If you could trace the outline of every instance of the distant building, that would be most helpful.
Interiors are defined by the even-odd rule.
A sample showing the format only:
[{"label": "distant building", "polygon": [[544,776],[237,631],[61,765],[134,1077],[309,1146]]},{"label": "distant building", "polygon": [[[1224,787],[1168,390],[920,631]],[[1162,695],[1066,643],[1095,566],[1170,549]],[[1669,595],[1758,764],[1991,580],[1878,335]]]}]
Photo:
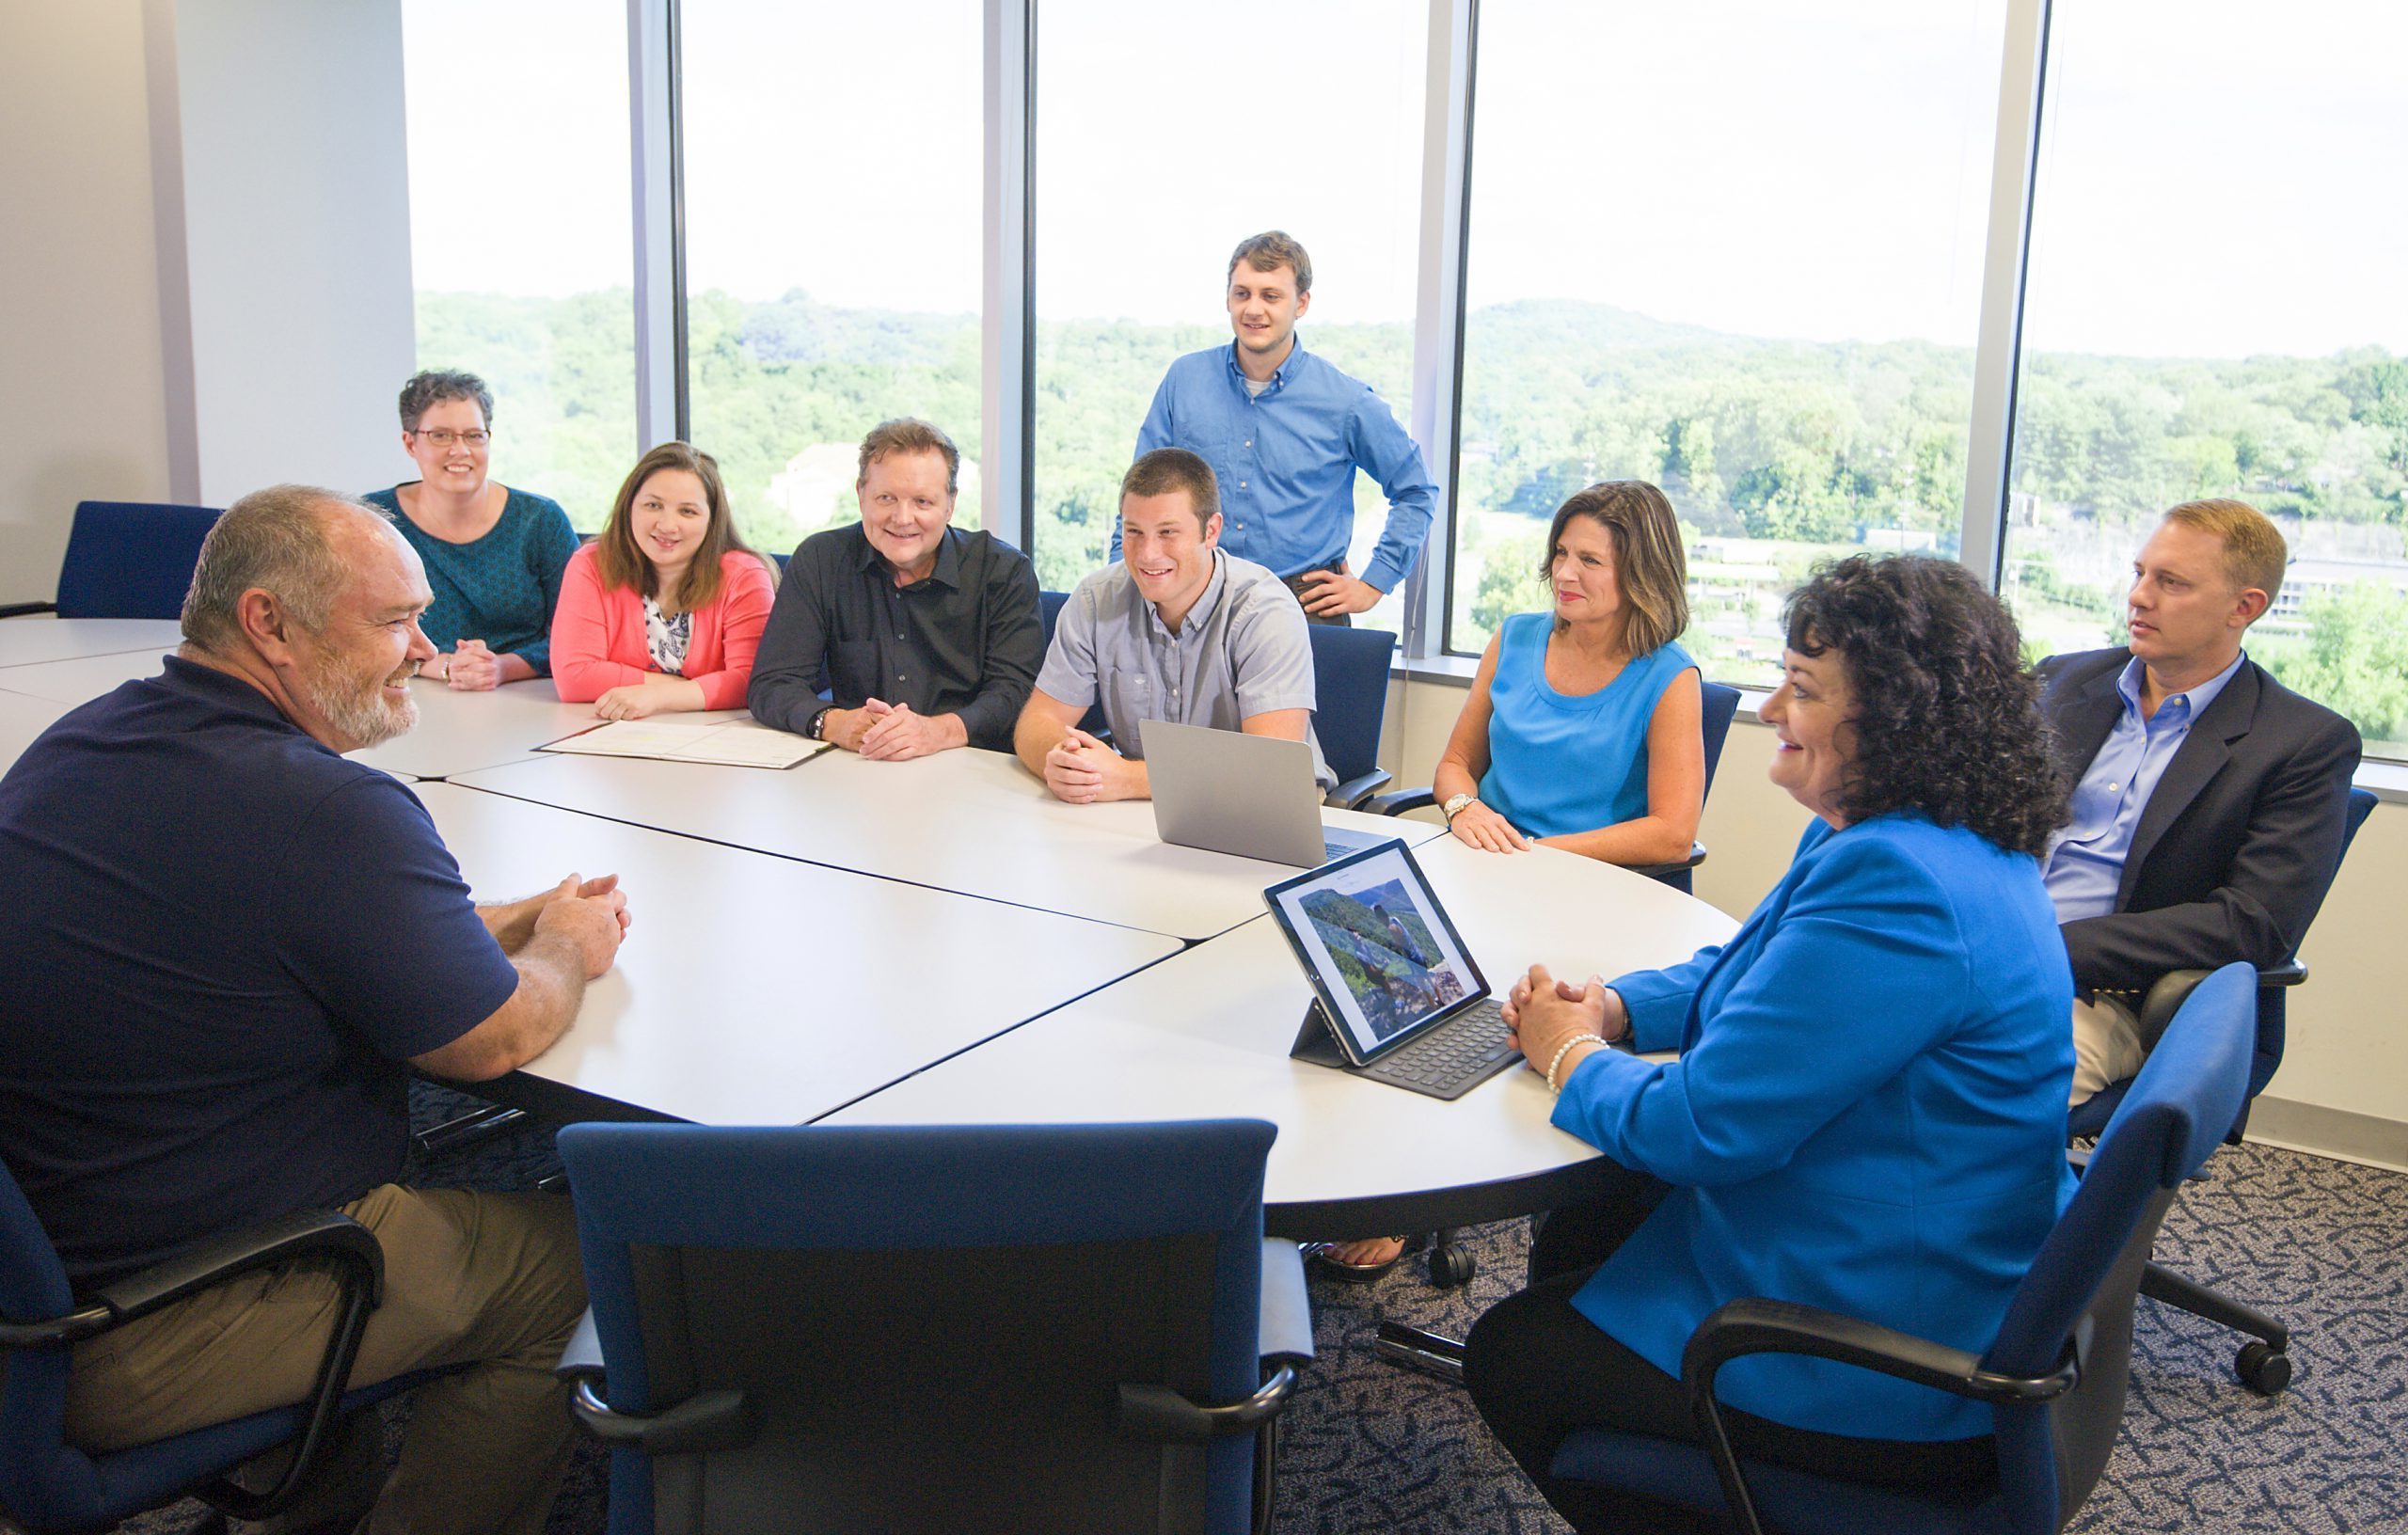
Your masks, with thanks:
[{"label": "distant building", "polygon": [[2373,586],[2387,590],[2396,600],[2408,601],[2408,562],[2393,560],[2356,560],[2305,558],[2294,561],[2286,570],[2283,585],[2264,621],[2272,627],[2298,632],[2305,628],[2304,610],[2308,601],[2319,596],[2337,595],[2357,587]]}]

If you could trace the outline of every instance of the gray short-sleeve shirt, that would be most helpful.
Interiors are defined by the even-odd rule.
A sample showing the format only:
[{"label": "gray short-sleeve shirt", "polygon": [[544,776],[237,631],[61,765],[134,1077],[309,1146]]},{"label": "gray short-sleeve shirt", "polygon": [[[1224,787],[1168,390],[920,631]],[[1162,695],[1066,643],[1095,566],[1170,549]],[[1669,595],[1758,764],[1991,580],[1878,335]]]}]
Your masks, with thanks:
[{"label": "gray short-sleeve shirt", "polygon": [[[1036,687],[1054,699],[1082,707],[1101,702],[1117,747],[1130,757],[1143,758],[1142,724],[1149,719],[1237,731],[1245,718],[1276,710],[1315,707],[1314,674],[1307,622],[1295,598],[1268,568],[1215,548],[1213,576],[1175,636],[1139,593],[1124,563],[1117,562],[1085,578],[1071,593],[1061,612]],[[1325,789],[1336,783],[1308,721],[1306,740],[1314,752],[1316,776]]]}]

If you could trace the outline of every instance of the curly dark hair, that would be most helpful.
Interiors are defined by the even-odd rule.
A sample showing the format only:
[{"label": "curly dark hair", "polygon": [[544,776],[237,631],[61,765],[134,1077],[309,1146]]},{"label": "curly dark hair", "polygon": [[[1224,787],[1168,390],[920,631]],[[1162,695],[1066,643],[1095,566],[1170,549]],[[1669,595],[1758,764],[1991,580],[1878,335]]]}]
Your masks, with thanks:
[{"label": "curly dark hair", "polygon": [[1837,806],[1852,822],[1896,811],[1916,811],[1941,826],[1965,826],[2003,847],[2039,857],[2068,815],[2068,784],[2053,759],[2050,729],[2038,706],[2039,684],[2022,663],[2019,629],[2007,609],[1956,562],[1914,555],[1877,558],[1861,555],[1824,563],[1787,600],[1788,648],[1816,657],[1835,649],[1846,663],[1853,710],[1845,727],[1849,758]]}]

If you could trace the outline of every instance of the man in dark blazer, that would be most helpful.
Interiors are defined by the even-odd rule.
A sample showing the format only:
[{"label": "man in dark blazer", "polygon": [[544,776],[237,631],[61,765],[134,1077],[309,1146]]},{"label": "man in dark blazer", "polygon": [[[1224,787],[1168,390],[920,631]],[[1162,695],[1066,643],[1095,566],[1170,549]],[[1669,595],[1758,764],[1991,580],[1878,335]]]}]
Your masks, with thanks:
[{"label": "man in dark blazer", "polygon": [[2242,960],[2266,968],[2291,956],[2321,902],[2339,862],[2347,801],[2361,748],[2358,733],[2343,717],[2286,688],[2242,652],[2246,628],[2266,612],[2280,586],[2288,551],[2273,523],[2244,502],[2207,499],[2171,508],[2137,557],[2128,604],[2128,646],[2052,657],[2040,665],[2044,701],[2073,790],[2072,821],[2052,845],[2044,869],[2081,994],[2075,1005],[2075,1103],[2136,1070],[2144,1052],[2131,997],[2167,971]]}]

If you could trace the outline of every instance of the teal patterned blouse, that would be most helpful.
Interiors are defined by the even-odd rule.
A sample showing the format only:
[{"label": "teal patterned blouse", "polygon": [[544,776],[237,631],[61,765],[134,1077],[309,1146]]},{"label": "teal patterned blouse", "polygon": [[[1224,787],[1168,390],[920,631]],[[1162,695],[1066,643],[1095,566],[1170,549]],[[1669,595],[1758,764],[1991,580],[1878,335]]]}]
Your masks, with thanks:
[{"label": "teal patterned blouse", "polygon": [[548,675],[549,631],[565,565],[580,543],[561,505],[549,498],[512,487],[495,528],[472,542],[455,545],[425,533],[401,510],[396,488],[368,493],[364,499],[393,514],[398,529],[420,556],[435,599],[420,624],[429,640],[442,650],[451,651],[464,636],[482,640],[496,655],[517,654],[540,675]]}]

